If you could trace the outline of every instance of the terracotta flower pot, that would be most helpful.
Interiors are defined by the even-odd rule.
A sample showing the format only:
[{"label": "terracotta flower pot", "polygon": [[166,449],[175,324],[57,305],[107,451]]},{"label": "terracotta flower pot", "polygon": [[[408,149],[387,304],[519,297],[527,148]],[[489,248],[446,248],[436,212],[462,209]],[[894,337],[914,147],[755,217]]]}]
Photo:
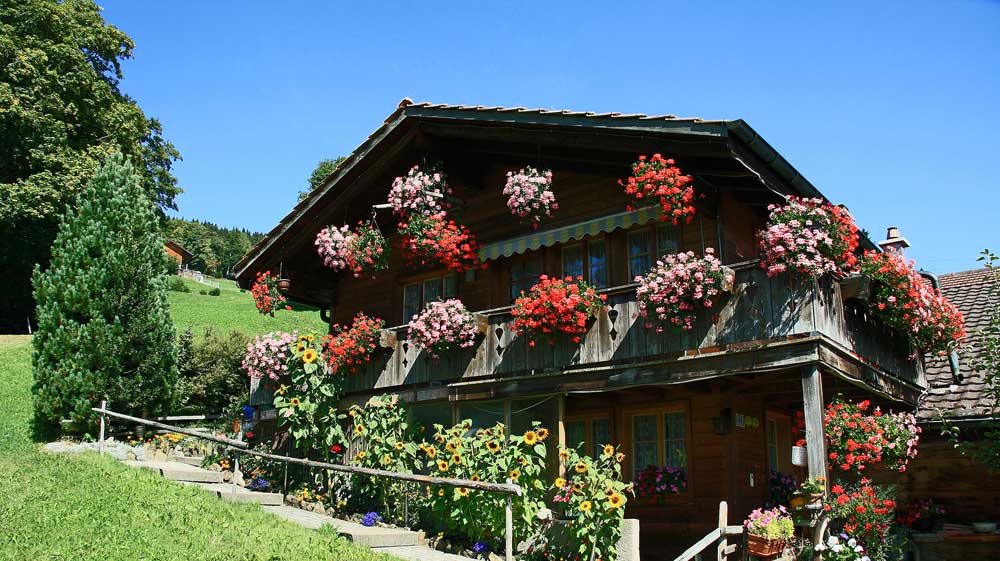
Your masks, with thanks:
[{"label": "terracotta flower pot", "polygon": [[751,534],[747,535],[747,545],[748,553],[764,560],[772,559],[781,554],[785,546],[785,539],[768,539]]}]

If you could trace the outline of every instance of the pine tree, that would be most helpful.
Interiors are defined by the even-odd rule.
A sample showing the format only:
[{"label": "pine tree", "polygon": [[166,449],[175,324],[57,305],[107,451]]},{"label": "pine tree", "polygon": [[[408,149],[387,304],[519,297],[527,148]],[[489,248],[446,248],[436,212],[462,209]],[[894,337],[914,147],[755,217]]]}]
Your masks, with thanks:
[{"label": "pine tree", "polygon": [[67,417],[81,422],[95,417],[89,409],[106,398],[113,410],[130,413],[157,413],[170,406],[177,378],[175,336],[166,298],[166,272],[169,267],[159,231],[154,202],[149,199],[133,166],[119,153],[108,158],[63,216],[53,247],[49,269],[43,271],[36,267],[33,280],[38,317],[38,331],[33,340],[34,401],[36,420],[50,426]]}]

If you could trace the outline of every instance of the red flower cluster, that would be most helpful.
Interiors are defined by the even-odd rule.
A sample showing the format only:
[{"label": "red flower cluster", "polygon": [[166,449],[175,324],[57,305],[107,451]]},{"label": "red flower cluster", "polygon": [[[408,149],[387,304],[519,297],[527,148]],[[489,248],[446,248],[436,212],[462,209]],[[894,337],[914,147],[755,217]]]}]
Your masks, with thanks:
[{"label": "red flower cluster", "polygon": [[846,488],[840,485],[834,485],[831,489],[831,500],[824,504],[824,509],[835,518],[843,520],[843,531],[850,535],[861,538],[863,542],[871,544],[882,539],[893,523],[896,503],[889,491],[874,486],[870,480],[862,478],[859,483]]},{"label": "red flower cluster", "polygon": [[255,283],[251,286],[251,293],[257,309],[259,313],[269,315],[273,317],[276,309],[284,304],[286,309],[292,309],[286,305],[286,299],[280,292],[277,285],[277,278],[271,275],[271,271],[257,272]]},{"label": "red flower cluster", "polygon": [[795,413],[791,428],[792,436],[792,440],[796,443],[793,445],[803,447],[807,445],[805,430],[804,410],[797,410]]},{"label": "red flower cluster", "polygon": [[352,325],[348,328],[334,324],[333,329],[334,333],[323,338],[324,354],[333,374],[346,374],[355,373],[359,367],[368,362],[373,354],[377,349],[380,331],[384,326],[384,321],[378,318],[372,318],[360,312],[353,320]]},{"label": "red flower cluster", "polygon": [[518,334],[528,334],[530,347],[535,345],[534,337],[541,333],[548,336],[552,345],[556,344],[552,336],[556,333],[570,334],[574,343],[580,343],[580,335],[585,334],[587,330],[587,321],[598,313],[603,306],[607,296],[597,294],[595,289],[578,276],[575,282],[571,276],[561,279],[542,275],[526,295],[523,291],[513,305],[514,327]]},{"label": "red flower cluster", "polygon": [[484,266],[479,257],[479,245],[475,237],[465,226],[447,218],[444,212],[431,215],[414,215],[407,221],[399,224],[404,252],[420,266],[442,265],[451,270],[459,272]]},{"label": "red flower cluster", "polygon": [[[641,203],[647,198],[658,198],[663,213],[661,220],[669,220],[676,226],[683,220],[689,224],[695,212],[693,204],[694,190],[689,184],[694,180],[691,176],[683,175],[672,159],[665,159],[659,154],[654,154],[650,159],[641,154],[632,169],[633,175],[626,181],[619,180],[619,184],[625,188],[625,192]],[[627,210],[633,210],[630,205]]]},{"label": "red flower cluster", "polygon": [[902,256],[894,252],[865,251],[860,270],[876,282],[873,311],[887,324],[907,336],[916,348],[931,352],[945,353],[955,348],[966,335],[963,316],[959,310],[929,284],[914,270],[912,260],[908,264]]},{"label": "red flower cluster", "polygon": [[905,413],[884,415],[876,406],[869,415],[870,403],[867,399],[857,404],[843,402],[838,400],[828,405],[824,420],[824,428],[830,465],[844,471],[855,471],[859,473],[870,467],[885,463],[889,467],[903,471],[910,458],[915,457],[920,430],[913,415]]},{"label": "red flower cluster", "polygon": [[907,504],[901,511],[897,513],[896,521],[902,525],[911,528],[916,528],[922,525],[924,529],[929,529],[935,517],[943,516],[946,512],[943,506],[930,499],[918,499]]}]

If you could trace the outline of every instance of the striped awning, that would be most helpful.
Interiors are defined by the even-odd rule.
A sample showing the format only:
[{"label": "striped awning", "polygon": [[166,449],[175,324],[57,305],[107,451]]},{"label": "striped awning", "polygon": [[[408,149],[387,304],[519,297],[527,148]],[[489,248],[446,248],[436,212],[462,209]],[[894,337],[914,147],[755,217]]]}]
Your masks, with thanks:
[{"label": "striped awning", "polygon": [[637,224],[642,224],[655,219],[659,216],[660,211],[659,207],[648,207],[615,214],[559,228],[534,233],[485,245],[480,252],[481,259],[490,260],[520,254],[524,252],[584,238],[590,236],[630,227]]}]

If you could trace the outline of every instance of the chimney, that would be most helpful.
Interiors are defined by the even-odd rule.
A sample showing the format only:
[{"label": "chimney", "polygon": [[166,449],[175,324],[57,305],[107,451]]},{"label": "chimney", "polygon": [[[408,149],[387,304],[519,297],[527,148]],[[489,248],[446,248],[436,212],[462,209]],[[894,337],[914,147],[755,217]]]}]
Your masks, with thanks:
[{"label": "chimney", "polygon": [[904,252],[910,245],[906,238],[900,236],[899,228],[895,226],[892,226],[887,229],[886,239],[877,243],[885,251],[892,251],[902,255]]}]

